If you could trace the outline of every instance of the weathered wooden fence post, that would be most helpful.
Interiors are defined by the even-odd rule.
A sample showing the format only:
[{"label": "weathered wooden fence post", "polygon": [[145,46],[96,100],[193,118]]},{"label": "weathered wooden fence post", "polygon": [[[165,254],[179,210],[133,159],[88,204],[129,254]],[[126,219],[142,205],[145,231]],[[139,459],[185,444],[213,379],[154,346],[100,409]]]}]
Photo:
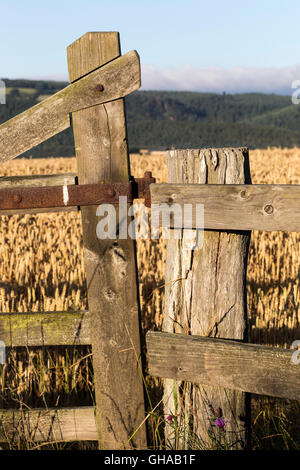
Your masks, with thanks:
[{"label": "weathered wooden fence post", "polygon": [[[246,293],[245,284],[248,247],[250,236],[250,232],[234,232],[205,230],[203,248],[196,250],[186,249],[185,240],[169,239],[167,246],[166,277],[164,324],[164,331],[205,336],[245,340],[246,336]],[[247,422],[247,397],[243,392],[221,388],[187,383],[177,383],[170,379],[165,379],[164,395],[166,415],[180,413],[182,417],[177,419],[181,422],[182,433],[174,437],[173,426],[166,426],[167,439],[177,439],[176,445],[188,448],[188,440],[195,439],[202,448],[218,446],[217,441],[225,436],[228,444],[231,448],[240,448],[245,446]],[[251,183],[250,176],[248,150],[244,148],[224,149],[174,150],[167,152],[168,183],[231,184]],[[224,435],[213,422],[220,413],[218,409],[222,410],[223,417],[227,422]]]},{"label": "weathered wooden fence post", "polygon": [[[88,290],[88,304],[90,315],[90,330],[92,345],[97,415],[96,419],[99,438],[99,447],[103,449],[146,448],[146,431],[143,425],[131,440],[130,438],[145,418],[143,387],[140,365],[140,345],[138,295],[134,241],[130,239],[122,240],[99,240],[96,235],[96,225],[99,220],[96,216],[96,206],[81,208],[82,215],[84,248]],[[129,164],[124,106],[124,99],[114,101],[77,112],[72,114],[79,180],[80,184],[120,181],[129,181]],[[100,66],[120,56],[119,36],[118,32],[100,33],[87,33],[68,47],[68,62],[70,82],[73,82]]]}]

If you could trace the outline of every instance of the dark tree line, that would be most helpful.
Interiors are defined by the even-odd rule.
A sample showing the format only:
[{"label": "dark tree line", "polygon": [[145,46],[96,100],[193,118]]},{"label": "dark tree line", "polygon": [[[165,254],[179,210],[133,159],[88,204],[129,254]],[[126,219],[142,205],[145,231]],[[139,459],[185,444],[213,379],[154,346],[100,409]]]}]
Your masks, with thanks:
[{"label": "dark tree line", "polygon": [[[286,96],[258,94],[223,94],[180,92],[138,91],[126,98],[126,106],[129,146],[131,151],[143,148],[153,149],[157,148],[166,149],[173,146],[177,148],[212,146],[216,147],[245,145],[251,148],[265,148],[269,146],[300,146],[300,107],[291,104],[290,97]],[[8,90],[6,105],[0,105],[0,124],[39,102],[39,97],[53,94],[68,84],[64,82],[4,79]],[[71,156],[75,154],[72,130],[68,129],[29,151],[24,156],[40,157],[63,156]]]}]

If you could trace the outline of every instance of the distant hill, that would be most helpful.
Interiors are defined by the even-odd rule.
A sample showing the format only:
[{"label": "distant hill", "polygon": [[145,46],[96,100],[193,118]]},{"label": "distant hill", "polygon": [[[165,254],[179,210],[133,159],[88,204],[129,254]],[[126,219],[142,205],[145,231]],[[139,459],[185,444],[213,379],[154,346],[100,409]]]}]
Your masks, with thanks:
[{"label": "distant hill", "polygon": [[[156,149],[196,147],[211,146],[247,146],[251,148],[264,148],[271,146],[291,147],[300,145],[300,106],[292,105],[290,96],[269,95],[255,93],[243,94],[222,94],[182,92],[137,91],[126,98],[126,107],[129,145],[131,152],[143,148]],[[4,79],[7,87],[7,105],[0,105],[0,124],[66,86],[64,82]],[[61,156],[70,156],[75,155],[72,130],[68,129],[29,151],[24,156],[40,157]]]}]

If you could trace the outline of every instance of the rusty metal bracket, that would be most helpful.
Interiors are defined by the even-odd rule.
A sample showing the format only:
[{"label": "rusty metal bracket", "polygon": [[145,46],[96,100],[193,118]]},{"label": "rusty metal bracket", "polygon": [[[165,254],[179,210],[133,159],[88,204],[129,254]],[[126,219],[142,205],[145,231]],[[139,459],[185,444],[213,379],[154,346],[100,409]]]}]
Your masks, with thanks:
[{"label": "rusty metal bracket", "polygon": [[144,203],[146,207],[151,207],[151,199],[150,186],[151,184],[156,182],[156,179],[152,176],[152,172],[150,171],[146,171],[143,178],[136,178],[132,177],[133,187],[133,199],[140,198],[140,199],[144,199]]},{"label": "rusty metal bracket", "polygon": [[0,189],[0,210],[48,208],[97,205],[104,203],[119,204],[119,196],[127,196],[127,202],[132,203],[134,199],[139,198],[144,199],[147,207],[151,206],[150,184],[155,182],[155,178],[153,178],[151,172],[146,172],[143,178],[136,178],[132,177],[131,180],[126,182],[74,185],[53,186],[26,188],[6,188]]}]

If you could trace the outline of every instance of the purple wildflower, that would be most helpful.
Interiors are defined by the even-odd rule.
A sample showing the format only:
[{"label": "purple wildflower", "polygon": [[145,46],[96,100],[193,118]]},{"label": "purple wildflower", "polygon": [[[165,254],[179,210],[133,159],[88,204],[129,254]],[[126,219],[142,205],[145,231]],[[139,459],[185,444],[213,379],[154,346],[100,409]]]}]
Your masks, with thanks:
[{"label": "purple wildflower", "polygon": [[173,418],[172,415],[168,415],[166,419],[170,422],[172,422]]},{"label": "purple wildflower", "polygon": [[226,425],[227,421],[222,418],[218,418],[216,419],[215,420],[215,424],[219,429],[224,430],[224,429]]}]

